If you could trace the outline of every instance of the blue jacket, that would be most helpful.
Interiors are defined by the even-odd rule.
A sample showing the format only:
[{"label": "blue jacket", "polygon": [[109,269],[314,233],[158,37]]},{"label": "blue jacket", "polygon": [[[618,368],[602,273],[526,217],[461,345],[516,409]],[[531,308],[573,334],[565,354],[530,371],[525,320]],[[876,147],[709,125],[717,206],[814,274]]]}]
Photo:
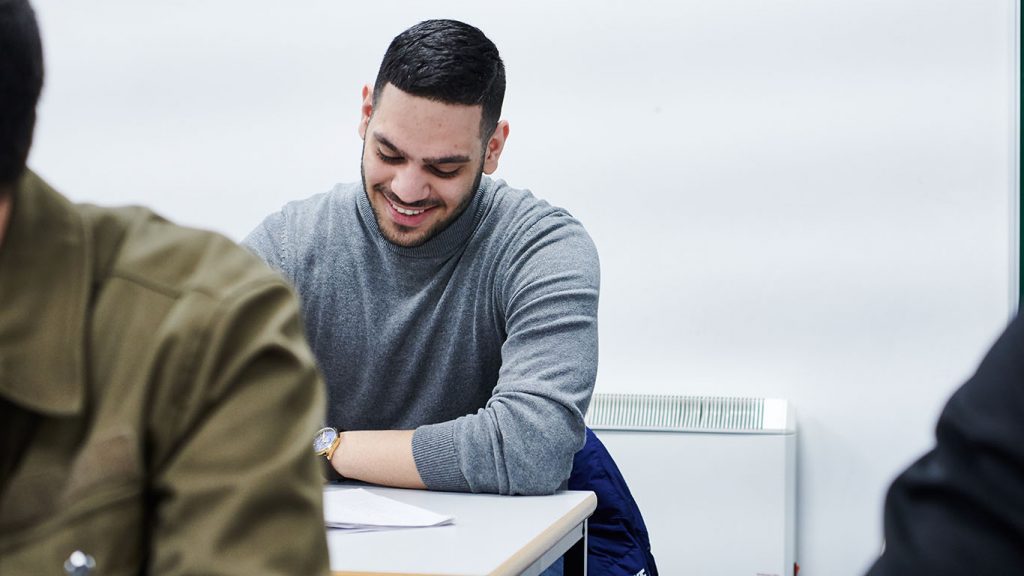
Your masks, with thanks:
[{"label": "blue jacket", "polygon": [[640,511],[612,457],[592,430],[587,428],[585,446],[575,455],[572,472],[568,482],[568,488],[574,490],[590,490],[596,493],[598,501],[597,507],[588,524],[588,575],[657,576],[658,572],[650,548],[648,533]]}]

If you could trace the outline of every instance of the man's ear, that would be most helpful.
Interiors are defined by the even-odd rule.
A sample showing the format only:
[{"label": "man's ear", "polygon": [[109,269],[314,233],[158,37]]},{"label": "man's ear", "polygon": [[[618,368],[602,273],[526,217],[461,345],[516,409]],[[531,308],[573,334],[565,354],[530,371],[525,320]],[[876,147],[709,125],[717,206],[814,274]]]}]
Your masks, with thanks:
[{"label": "man's ear", "polygon": [[498,122],[494,131],[486,143],[483,166],[483,172],[489,175],[493,173],[498,167],[498,162],[509,134],[509,122],[502,120]]},{"label": "man's ear", "polygon": [[358,132],[361,139],[365,140],[366,132],[373,110],[373,89],[369,84],[363,86],[362,91],[361,117],[358,128]]}]

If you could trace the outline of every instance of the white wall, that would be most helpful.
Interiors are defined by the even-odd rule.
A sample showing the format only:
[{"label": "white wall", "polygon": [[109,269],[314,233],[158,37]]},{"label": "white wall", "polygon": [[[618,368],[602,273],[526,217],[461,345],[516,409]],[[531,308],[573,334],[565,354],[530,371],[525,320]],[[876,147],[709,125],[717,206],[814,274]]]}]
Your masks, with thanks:
[{"label": "white wall", "polygon": [[1011,0],[778,0],[528,2],[509,4],[462,1],[354,3],[313,0],[288,4],[262,1],[70,2],[36,0],[48,57],[48,76],[31,164],[69,196],[84,201],[149,204],[180,222],[214,228],[238,239],[280,204],[358,177],[359,141],[356,134],[360,86],[372,81],[386,44],[402,29],[427,17],[456,17],[478,25],[496,41],[508,65],[509,87],[505,110],[512,132],[498,175],[572,211],[591,231],[602,255],[601,360],[598,391],[787,397],[797,408],[801,429],[798,557],[806,576],[860,574],[879,549],[883,492],[895,473],[929,446],[935,419],[947,395],[968,376],[1011,312],[1015,249],[1016,90],[1015,3]]}]

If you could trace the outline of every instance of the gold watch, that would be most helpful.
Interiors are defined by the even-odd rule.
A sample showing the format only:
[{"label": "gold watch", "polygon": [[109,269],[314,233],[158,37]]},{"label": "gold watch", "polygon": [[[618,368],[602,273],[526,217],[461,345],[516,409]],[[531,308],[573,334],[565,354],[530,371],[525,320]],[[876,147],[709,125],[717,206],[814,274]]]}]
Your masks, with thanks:
[{"label": "gold watch", "polygon": [[332,427],[323,427],[316,434],[313,443],[313,447],[316,454],[325,456],[329,462],[337,448],[340,444],[341,438],[338,430]]}]

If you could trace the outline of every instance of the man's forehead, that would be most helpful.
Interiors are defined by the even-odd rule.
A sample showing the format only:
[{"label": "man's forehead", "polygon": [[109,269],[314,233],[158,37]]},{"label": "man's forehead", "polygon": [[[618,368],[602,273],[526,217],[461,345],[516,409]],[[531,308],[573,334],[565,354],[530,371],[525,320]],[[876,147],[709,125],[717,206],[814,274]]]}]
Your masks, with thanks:
[{"label": "man's forehead", "polygon": [[443,103],[423,97],[411,95],[389,84],[384,86],[376,102],[370,130],[374,137],[407,154],[417,156],[445,156],[459,154],[478,154],[480,150],[480,126],[482,115],[482,106],[473,106]]}]

